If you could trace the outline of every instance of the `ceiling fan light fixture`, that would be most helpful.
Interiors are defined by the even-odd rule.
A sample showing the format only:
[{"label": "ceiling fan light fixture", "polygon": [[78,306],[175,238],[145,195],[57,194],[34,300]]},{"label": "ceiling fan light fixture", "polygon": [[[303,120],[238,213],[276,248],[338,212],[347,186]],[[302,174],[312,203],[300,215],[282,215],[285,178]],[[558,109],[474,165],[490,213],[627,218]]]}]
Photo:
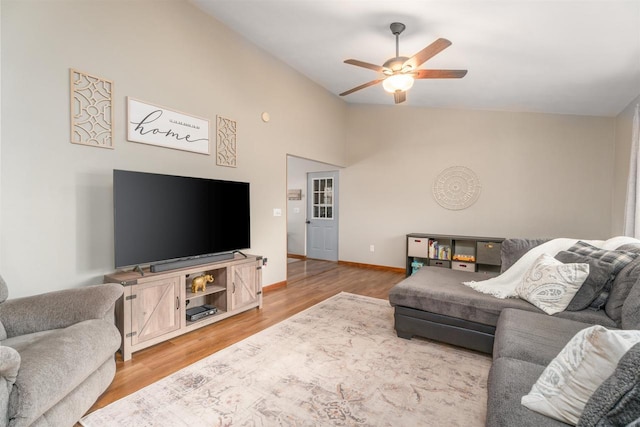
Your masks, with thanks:
[{"label": "ceiling fan light fixture", "polygon": [[406,91],[412,87],[414,83],[414,76],[407,74],[396,74],[386,78],[382,83],[384,90],[390,93],[394,93],[397,91]]}]

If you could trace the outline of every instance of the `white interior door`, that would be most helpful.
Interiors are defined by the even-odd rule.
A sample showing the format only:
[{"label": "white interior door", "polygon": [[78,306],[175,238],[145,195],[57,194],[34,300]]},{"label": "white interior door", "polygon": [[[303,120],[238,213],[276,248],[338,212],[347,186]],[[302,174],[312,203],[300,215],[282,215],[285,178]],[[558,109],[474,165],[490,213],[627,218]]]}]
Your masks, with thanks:
[{"label": "white interior door", "polygon": [[318,172],[308,173],[307,184],[307,257],[331,261],[338,261],[338,171],[330,172]]}]

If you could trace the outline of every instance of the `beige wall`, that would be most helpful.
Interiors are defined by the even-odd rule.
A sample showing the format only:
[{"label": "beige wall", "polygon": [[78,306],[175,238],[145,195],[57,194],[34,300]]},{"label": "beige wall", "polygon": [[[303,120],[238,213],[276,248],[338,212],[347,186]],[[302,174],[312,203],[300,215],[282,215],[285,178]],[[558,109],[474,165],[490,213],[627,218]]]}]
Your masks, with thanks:
[{"label": "beige wall", "polygon": [[[349,106],[347,127],[348,165],[341,173],[341,215],[340,256],[341,260],[404,267],[404,235],[411,232],[517,237],[555,237],[604,238],[610,235],[611,219],[614,118],[606,118],[518,113],[469,111],[373,106]],[[482,187],[480,199],[467,210],[453,211],[439,207],[432,195],[432,184],[440,171],[454,165],[468,166],[478,174]],[[368,251],[371,244],[375,244],[376,252]]]},{"label": "beige wall", "polygon": [[640,102],[640,96],[638,96],[616,117],[615,124],[615,155],[613,171],[614,177],[612,212],[612,227],[611,231],[612,235],[618,235],[623,233],[624,225],[624,214],[627,184],[630,161],[630,155],[632,135],[632,129],[633,117],[636,105]]},{"label": "beige wall", "polygon": [[[345,103],[238,36],[185,1],[2,1],[2,156],[0,165],[2,202],[1,271],[8,283],[11,297],[101,282],[103,274],[113,269],[112,169],[116,168],[251,182],[252,252],[268,257],[270,262],[263,272],[264,285],[286,280],[286,216],[272,217],[273,208],[286,209],[286,153],[344,165]],[[215,157],[160,148],[125,141],[125,100],[126,95],[212,120],[219,114],[238,121],[238,168],[216,167]],[[115,81],[115,151],[69,144],[69,68],[74,68]],[[262,111],[269,111],[272,121],[264,124],[259,117]]]}]

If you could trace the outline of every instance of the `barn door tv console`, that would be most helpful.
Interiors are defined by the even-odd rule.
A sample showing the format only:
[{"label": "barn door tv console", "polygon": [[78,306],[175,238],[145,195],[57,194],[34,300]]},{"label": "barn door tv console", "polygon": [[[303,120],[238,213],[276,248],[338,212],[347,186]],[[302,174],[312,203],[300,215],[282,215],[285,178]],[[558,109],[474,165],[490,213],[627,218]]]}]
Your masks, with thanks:
[{"label": "barn door tv console", "polygon": [[[124,288],[124,295],[116,304],[116,323],[122,335],[121,353],[124,361],[130,360],[134,352],[251,309],[262,307],[262,256],[244,255],[235,254],[234,259],[157,273],[144,270],[144,275],[133,271],[112,273],[104,276],[105,283],[120,283]],[[188,316],[187,310],[191,313],[204,306],[208,307],[204,316]],[[195,278],[197,284],[205,283],[205,289],[192,292],[192,282]],[[192,321],[193,317],[200,317]]]}]

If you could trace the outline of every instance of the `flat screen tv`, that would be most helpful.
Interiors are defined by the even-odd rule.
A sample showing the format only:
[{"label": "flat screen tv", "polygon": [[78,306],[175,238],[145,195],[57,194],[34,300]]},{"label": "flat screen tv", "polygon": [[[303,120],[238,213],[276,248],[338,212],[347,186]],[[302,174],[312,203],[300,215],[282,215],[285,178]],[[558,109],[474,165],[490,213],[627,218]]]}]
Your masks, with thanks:
[{"label": "flat screen tv", "polygon": [[122,170],[114,170],[114,225],[115,267],[118,268],[200,257],[250,248],[250,183],[157,174]]}]

